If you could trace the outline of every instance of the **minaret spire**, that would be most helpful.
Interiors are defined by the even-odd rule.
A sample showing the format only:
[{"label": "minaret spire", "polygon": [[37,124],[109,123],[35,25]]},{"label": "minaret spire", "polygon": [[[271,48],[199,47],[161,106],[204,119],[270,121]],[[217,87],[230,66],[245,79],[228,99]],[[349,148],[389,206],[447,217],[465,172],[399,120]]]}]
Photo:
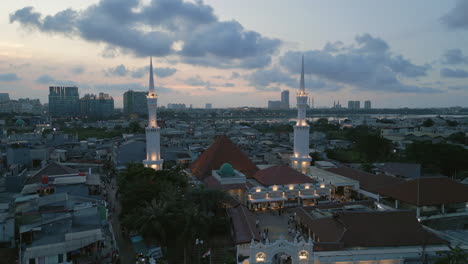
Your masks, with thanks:
[{"label": "minaret spire", "polygon": [[162,168],[163,161],[160,154],[160,129],[157,123],[157,104],[158,96],[155,91],[154,83],[153,70],[152,59],[150,56],[150,67],[149,86],[147,98],[148,114],[148,125],[145,130],[146,138],[146,151],[147,153],[146,158],[143,162],[144,166],[151,168],[155,170],[161,170]]},{"label": "minaret spire", "polygon": [[291,166],[296,169],[303,173],[307,173],[310,165],[311,159],[309,155],[309,132],[310,128],[307,122],[306,117],[306,111],[307,107],[308,95],[305,91],[304,74],[304,56],[302,56],[300,87],[297,96],[297,105],[298,113],[296,125],[294,127],[294,153],[291,158]]},{"label": "minaret spire", "polygon": [[150,68],[149,85],[149,90],[150,92],[154,92],[155,90],[154,85],[153,68],[152,61],[152,57],[150,57]]},{"label": "minaret spire", "polygon": [[304,74],[304,57],[302,54],[302,64],[301,71],[300,86],[300,91],[305,91],[305,87]]}]

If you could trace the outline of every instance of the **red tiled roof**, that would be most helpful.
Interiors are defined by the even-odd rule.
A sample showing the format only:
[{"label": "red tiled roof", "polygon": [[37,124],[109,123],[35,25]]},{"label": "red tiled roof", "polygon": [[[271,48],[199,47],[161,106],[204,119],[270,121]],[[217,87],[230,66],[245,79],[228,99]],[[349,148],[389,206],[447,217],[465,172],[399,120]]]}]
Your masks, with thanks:
[{"label": "red tiled roof", "polygon": [[286,165],[277,165],[259,171],[253,176],[257,181],[266,186],[276,185],[297,184],[312,183],[316,183],[316,181],[305,175],[293,169]]},{"label": "red tiled roof", "polygon": [[256,217],[254,213],[248,210],[248,208],[241,204],[233,208],[228,208],[227,212],[231,219],[234,231],[233,234],[234,242],[237,244],[242,244],[249,243],[253,239],[260,242],[260,237],[258,228],[257,228],[255,223]]},{"label": "red tiled roof", "polygon": [[468,187],[447,177],[438,177],[434,178],[423,178],[411,180],[378,189],[378,191],[381,195],[390,197],[413,205],[420,206],[439,205],[444,204],[468,202]]},{"label": "red tiled roof", "polygon": [[333,216],[329,217],[314,219],[309,218],[306,223],[319,240],[318,244],[323,244],[324,246],[317,249],[327,250],[327,244],[334,245],[333,251],[341,248],[360,247],[375,247],[398,246],[437,245],[448,243],[446,241],[425,230],[418,221],[414,212],[408,211],[362,211],[360,212],[336,212]]},{"label": "red tiled roof", "polygon": [[40,182],[42,176],[46,175],[50,176],[79,173],[79,170],[68,167],[52,161],[46,166],[38,171],[32,176],[26,180],[27,184]]},{"label": "red tiled roof", "polygon": [[358,170],[346,167],[341,167],[339,168],[330,168],[325,170],[345,177],[359,181],[361,190],[362,189],[373,193],[377,193],[377,190],[384,187],[389,186],[400,183],[405,181],[405,180],[398,178],[381,174],[374,174],[368,173]]},{"label": "red tiled roof", "polygon": [[230,190],[241,189],[245,189],[245,190],[249,188],[247,185],[248,184],[239,183],[241,184],[226,184],[224,185],[220,184],[218,180],[212,176],[208,176],[203,179],[203,182],[207,188],[216,189]]},{"label": "red tiled roof", "polygon": [[229,163],[237,170],[249,177],[252,177],[258,170],[255,164],[226,136],[224,135],[217,138],[213,144],[194,162],[190,166],[192,173],[200,179],[203,179],[211,174],[213,169],[218,169],[225,163]]}]

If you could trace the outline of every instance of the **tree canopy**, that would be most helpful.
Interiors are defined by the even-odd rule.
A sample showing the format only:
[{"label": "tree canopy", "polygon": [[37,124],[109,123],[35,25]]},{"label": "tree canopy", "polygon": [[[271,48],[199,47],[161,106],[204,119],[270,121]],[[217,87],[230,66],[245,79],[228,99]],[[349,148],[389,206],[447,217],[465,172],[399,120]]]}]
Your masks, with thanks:
[{"label": "tree canopy", "polygon": [[435,144],[429,141],[417,141],[407,146],[406,151],[405,149],[403,160],[410,162],[414,162],[422,164],[423,168],[449,176],[457,176],[458,173],[468,170],[468,150],[467,150],[460,146],[450,144],[440,143]]},{"label": "tree canopy", "polygon": [[434,121],[431,119],[426,119],[422,124],[422,126],[427,127],[432,127],[434,125]]},{"label": "tree canopy", "polygon": [[119,190],[121,190],[121,199],[122,211],[120,217],[124,226],[129,230],[140,234],[146,239],[160,244],[167,249],[167,256],[169,260],[180,261],[181,252],[184,252],[184,256],[190,254],[196,238],[205,240],[214,232],[226,232],[226,219],[218,214],[221,205],[225,198],[224,192],[190,185],[187,178],[179,169],[155,171],[144,167],[140,164],[130,164],[127,169],[119,175]]}]

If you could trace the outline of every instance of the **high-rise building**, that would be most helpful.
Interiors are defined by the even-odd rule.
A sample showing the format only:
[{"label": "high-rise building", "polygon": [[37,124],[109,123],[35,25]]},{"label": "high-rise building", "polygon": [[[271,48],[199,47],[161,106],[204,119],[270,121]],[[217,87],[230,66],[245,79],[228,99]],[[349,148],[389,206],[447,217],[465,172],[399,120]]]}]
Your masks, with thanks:
[{"label": "high-rise building", "polygon": [[281,101],[268,101],[268,109],[272,110],[276,110],[281,109],[282,103]]},{"label": "high-rise building", "polygon": [[354,109],[358,110],[359,108],[360,110],[360,101],[354,101]]},{"label": "high-rise building", "polygon": [[0,103],[6,102],[10,100],[9,95],[8,93],[0,93]]},{"label": "high-rise building", "polygon": [[371,109],[371,101],[370,100],[366,100],[364,103],[364,109]]},{"label": "high-rise building", "polygon": [[53,116],[76,116],[80,114],[80,108],[78,88],[76,87],[64,87],[50,86],[49,89],[49,114]]},{"label": "high-rise building", "polygon": [[360,109],[360,101],[348,101],[348,109],[352,110],[356,110]]},{"label": "high-rise building", "polygon": [[181,103],[180,104],[176,103],[169,103],[167,107],[167,109],[171,109],[182,110],[186,109],[186,105]]},{"label": "high-rise building", "polygon": [[288,109],[290,108],[289,103],[289,90],[286,90],[281,92],[281,109]]},{"label": "high-rise building", "polygon": [[341,109],[342,107],[339,101],[334,101],[333,103],[333,107],[331,108],[336,109]]},{"label": "high-rise building", "polygon": [[212,104],[210,103],[206,103],[205,105],[205,109],[212,109]]},{"label": "high-rise building", "polygon": [[297,105],[298,113],[296,125],[294,127],[294,152],[291,158],[291,166],[295,169],[301,171],[302,173],[306,173],[310,165],[312,159],[309,155],[309,135],[310,127],[306,120],[306,114],[308,95],[305,91],[304,74],[304,57],[302,57],[302,63],[300,84],[300,88],[297,94]]},{"label": "high-rise building", "polygon": [[149,87],[149,91],[147,96],[148,114],[148,124],[145,130],[146,138],[146,152],[147,150],[146,158],[143,162],[144,166],[151,168],[155,170],[162,170],[163,161],[160,154],[160,129],[157,123],[157,104],[158,96],[155,91],[153,73],[152,59],[150,59],[150,70]]},{"label": "high-rise building", "polygon": [[147,105],[147,92],[145,92],[129,90],[130,91],[125,92],[123,96],[124,112],[126,114],[146,114],[148,110]]},{"label": "high-rise building", "polygon": [[81,115],[88,116],[99,116],[103,117],[110,116],[114,113],[114,101],[112,97],[108,94],[103,93],[99,93],[99,97],[93,94],[87,94],[80,99],[80,109]]}]

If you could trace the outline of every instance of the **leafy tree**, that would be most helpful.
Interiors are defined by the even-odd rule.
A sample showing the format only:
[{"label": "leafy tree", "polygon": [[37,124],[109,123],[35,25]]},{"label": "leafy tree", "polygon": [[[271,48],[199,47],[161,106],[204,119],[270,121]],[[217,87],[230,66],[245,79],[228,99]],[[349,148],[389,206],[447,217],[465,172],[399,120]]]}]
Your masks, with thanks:
[{"label": "leafy tree", "polygon": [[395,124],[395,121],[390,119],[384,118],[380,119],[377,119],[376,122],[378,123],[391,124]]},{"label": "leafy tree", "polygon": [[390,141],[377,135],[371,135],[363,135],[359,137],[354,147],[360,154],[365,161],[370,162],[374,162],[379,160],[383,160],[387,159],[390,155],[392,150],[392,145]]},{"label": "leafy tree", "polygon": [[336,124],[333,124],[329,123],[328,119],[324,118],[320,118],[311,126],[313,130],[318,131],[327,132],[332,131],[336,131],[340,130],[340,126]]},{"label": "leafy tree", "polygon": [[218,190],[209,190],[188,184],[188,179],[181,171],[176,169],[156,171],[144,167],[140,164],[129,164],[126,171],[119,175],[119,190],[121,190],[121,199],[122,211],[120,216],[123,225],[129,229],[142,234],[148,240],[159,243],[167,249],[167,257],[170,262],[181,263],[181,251],[185,260],[190,259],[195,239],[199,238],[205,240],[214,234],[228,232],[226,219],[218,212],[225,212],[219,209],[225,199],[225,193]]},{"label": "leafy tree", "polygon": [[468,150],[467,150],[460,146],[449,144],[440,143],[434,144],[430,141],[420,141],[409,144],[404,152],[403,161],[421,163],[424,169],[439,172],[445,175],[452,176],[456,176],[458,172],[468,170]]},{"label": "leafy tree", "polygon": [[321,156],[319,152],[313,152],[309,153],[309,155],[312,159],[313,162],[322,160]]},{"label": "leafy tree", "polygon": [[467,145],[468,143],[468,137],[464,134],[466,133],[461,132],[457,132],[452,134],[448,137],[448,140],[457,143]]},{"label": "leafy tree", "polygon": [[127,130],[130,133],[142,133],[144,132],[144,128],[140,127],[139,123],[137,122],[139,121],[133,121],[129,123]]},{"label": "leafy tree", "polygon": [[422,124],[423,127],[432,127],[434,125],[434,121],[431,119],[426,119]]},{"label": "leafy tree", "polygon": [[456,247],[451,249],[450,251],[446,252],[441,252],[444,256],[435,263],[438,264],[464,264],[468,263],[468,251],[464,250],[458,246]]},{"label": "leafy tree", "polygon": [[458,122],[454,120],[446,120],[446,122],[447,126],[454,127],[458,126]]},{"label": "leafy tree", "polygon": [[372,173],[372,171],[374,167],[372,164],[373,163],[362,163],[361,166],[361,170],[362,170],[366,172]]}]

